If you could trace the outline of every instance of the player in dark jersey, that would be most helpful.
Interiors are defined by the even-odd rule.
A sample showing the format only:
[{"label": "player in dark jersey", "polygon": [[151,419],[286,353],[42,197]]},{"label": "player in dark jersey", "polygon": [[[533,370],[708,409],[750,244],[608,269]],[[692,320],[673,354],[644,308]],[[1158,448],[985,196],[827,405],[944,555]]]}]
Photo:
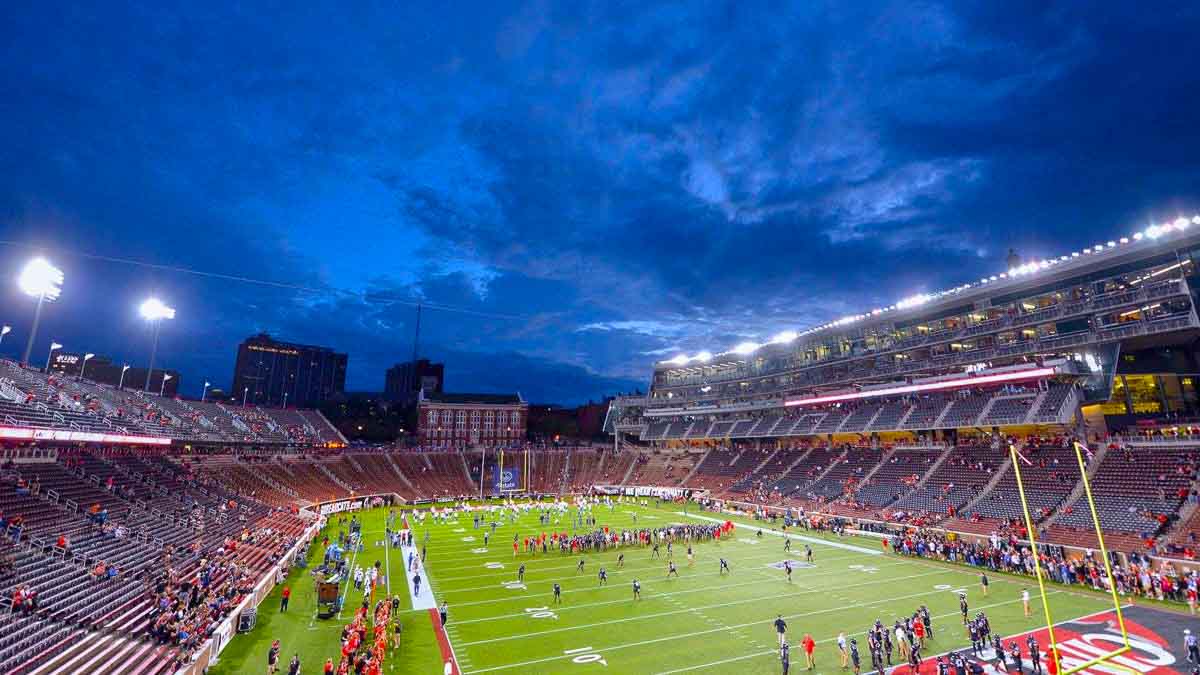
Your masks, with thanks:
[{"label": "player in dark jersey", "polygon": [[525,563],[521,563],[518,569],[518,582],[523,583],[526,569]]},{"label": "player in dark jersey", "polygon": [[694,558],[693,549],[690,543],[689,543],[687,548],[687,552],[688,566],[692,567],[694,563]]},{"label": "player in dark jersey", "polygon": [[674,575],[675,577],[679,577],[675,563],[672,561],[668,561],[668,568],[667,577]]},{"label": "player in dark jersey", "polygon": [[1040,650],[1040,646],[1033,634],[1029,634],[1026,639],[1026,643],[1031,663],[1032,670],[1035,675],[1041,675],[1042,670]]},{"label": "player in dark jersey", "polygon": [[785,541],[784,550],[786,552],[790,552],[791,550],[791,539],[787,537],[785,537]]},{"label": "player in dark jersey", "polygon": [[892,640],[892,631],[885,628],[880,624],[878,627],[882,635],[882,641],[887,663],[889,666],[893,665],[892,657],[894,648]]},{"label": "player in dark jersey", "polygon": [[811,564],[813,559],[813,554],[812,550],[810,546],[806,544],[805,549],[806,562]]},{"label": "player in dark jersey", "polygon": [[974,621],[968,622],[968,634],[971,644],[972,654],[977,657],[978,657],[982,649],[983,643],[979,634],[978,627]]},{"label": "player in dark jersey", "polygon": [[999,635],[995,635],[992,641],[992,645],[996,661],[996,665],[997,669],[1002,671],[1007,672],[1007,654],[1001,639]]},{"label": "player in dark jersey", "polygon": [[582,557],[577,564],[577,573],[583,573],[585,568],[585,561]]},{"label": "player in dark jersey", "polygon": [[787,577],[788,584],[792,582],[792,568],[789,561],[784,561],[784,567]]},{"label": "player in dark jersey", "polygon": [[934,637],[932,626],[932,619],[931,614],[926,605],[921,605],[918,611],[920,618],[925,630],[924,632],[928,639],[932,640]]},{"label": "player in dark jersey", "polygon": [[556,582],[553,585],[553,600],[555,604],[561,604],[561,589],[560,584]]},{"label": "player in dark jersey", "polygon": [[652,558],[660,558],[660,543],[655,542],[652,549]]},{"label": "player in dark jersey", "polygon": [[790,650],[789,645],[785,642],[781,642],[780,647],[780,655],[782,671],[782,675],[788,675],[790,664]]},{"label": "player in dark jersey", "polygon": [[778,634],[779,642],[781,646],[785,644],[786,630],[786,623],[782,618],[781,613],[774,622],[774,626]]},{"label": "player in dark jersey", "polygon": [[988,594],[989,580],[985,572],[981,572],[980,577],[980,583],[983,595],[987,598]]},{"label": "player in dark jersey", "polygon": [[635,600],[640,600],[640,593],[641,587],[640,583],[636,578],[632,582],[633,594]]},{"label": "player in dark jersey", "polygon": [[1023,667],[1022,654],[1019,644],[1015,639],[1010,643],[1009,650],[1009,655],[1015,667],[1016,672],[1020,673],[1023,672]]},{"label": "player in dark jersey", "polygon": [[850,658],[853,669],[854,675],[860,675],[861,671],[860,656],[856,639],[850,639]]},{"label": "player in dark jersey", "polygon": [[669,560],[673,559],[673,542],[669,541],[667,543],[667,559]]},{"label": "player in dark jersey", "polygon": [[600,567],[598,572],[599,584],[601,586],[607,585],[607,573],[605,567]]},{"label": "player in dark jersey", "polygon": [[724,558],[719,558],[719,562],[720,566],[719,571],[719,575],[723,575],[727,572],[731,573],[731,570],[727,562]]},{"label": "player in dark jersey", "polygon": [[968,611],[969,611],[967,599],[965,593],[960,593],[959,596],[960,611],[962,616],[962,622],[965,627],[968,623]]},{"label": "player in dark jersey", "polygon": [[623,568],[624,562],[624,552],[619,553],[617,560],[617,569]]}]

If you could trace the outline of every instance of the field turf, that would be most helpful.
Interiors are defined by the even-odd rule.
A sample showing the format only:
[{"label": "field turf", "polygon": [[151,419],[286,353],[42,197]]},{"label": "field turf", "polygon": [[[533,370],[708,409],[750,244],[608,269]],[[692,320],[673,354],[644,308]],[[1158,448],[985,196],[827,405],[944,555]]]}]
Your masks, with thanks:
[{"label": "field turf", "polygon": [[[793,671],[803,670],[803,655],[797,644],[806,632],[816,640],[816,673],[842,672],[835,644],[839,631],[858,638],[865,673],[871,667],[864,632],[877,618],[888,624],[925,604],[933,615],[934,636],[925,652],[925,657],[968,645],[959,615],[958,589],[967,591],[972,616],[981,609],[988,614],[994,632],[1006,636],[1046,626],[1034,580],[993,573],[987,597],[983,596],[976,569],[884,554],[878,538],[843,537],[792,530],[792,551],[785,553],[782,533],[741,520],[733,538],[694,544],[695,566],[687,566],[686,544],[676,543],[674,557],[680,576],[668,578],[666,559],[652,559],[650,549],[634,546],[577,556],[551,553],[513,557],[512,537],[540,534],[537,512],[528,512],[513,523],[502,517],[488,548],[483,548],[483,530],[474,530],[470,515],[460,514],[456,523],[415,525],[418,543],[430,532],[425,569],[438,600],[449,603],[447,633],[463,673],[779,673],[780,667],[774,621],[779,614],[787,621]],[[278,613],[278,590],[261,606],[256,629],[234,638],[210,673],[265,673],[266,653],[273,638],[282,640],[282,665],[298,652],[305,673],[319,673],[325,657],[337,655],[341,621],[314,619],[314,592],[306,570],[294,570],[289,579],[293,592],[288,614]],[[400,551],[374,545],[384,538],[386,509],[360,512],[367,549],[355,561],[365,568],[380,559],[389,575],[390,592],[400,594],[404,635],[402,647],[388,654],[386,673],[441,673],[442,661],[428,610],[411,610]],[[678,504],[623,505],[593,509],[599,525],[619,530],[715,520],[714,514],[682,513]],[[1112,608],[1107,596],[1049,585],[1051,612],[1056,623]],[[1028,588],[1033,598],[1033,617],[1025,618],[1019,594]],[[790,584],[782,570],[771,566],[789,558],[795,566]],[[349,589],[346,616],[363,595]],[[562,588],[562,604],[554,604],[551,588],[556,581]],[[634,600],[631,583],[636,577],[642,584],[642,599]],[[805,543],[813,548],[813,566],[803,566]],[[526,563],[525,584],[515,584],[519,563]],[[728,559],[732,573],[719,574],[718,557]],[[601,588],[596,573],[604,565],[610,582]],[[571,531],[571,517],[566,517],[554,530]],[[625,568],[616,568],[617,551],[625,552]],[[586,571],[575,569],[582,556]]]}]

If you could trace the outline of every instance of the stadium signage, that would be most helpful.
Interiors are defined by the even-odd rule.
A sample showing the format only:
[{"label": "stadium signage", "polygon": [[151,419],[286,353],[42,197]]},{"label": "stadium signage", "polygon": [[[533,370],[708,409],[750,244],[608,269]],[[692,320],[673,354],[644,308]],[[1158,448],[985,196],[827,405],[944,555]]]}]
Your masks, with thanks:
[{"label": "stadium signage", "polygon": [[163,437],[156,437],[63,430],[5,427],[0,427],[0,439],[7,440],[35,440],[70,442],[92,442],[97,443],[120,444],[169,445],[172,439]]},{"label": "stadium signage", "polygon": [[964,378],[916,385],[899,386],[848,393],[789,400],[784,403],[787,407],[830,403],[929,391],[937,391],[962,387],[967,387],[1034,379],[1051,376],[1057,373],[1057,368],[1047,367],[1015,372]]},{"label": "stadium signage", "polygon": [[360,499],[351,499],[349,500],[343,500],[321,504],[319,510],[320,515],[326,515],[348,511],[357,510],[362,509],[366,500]]}]

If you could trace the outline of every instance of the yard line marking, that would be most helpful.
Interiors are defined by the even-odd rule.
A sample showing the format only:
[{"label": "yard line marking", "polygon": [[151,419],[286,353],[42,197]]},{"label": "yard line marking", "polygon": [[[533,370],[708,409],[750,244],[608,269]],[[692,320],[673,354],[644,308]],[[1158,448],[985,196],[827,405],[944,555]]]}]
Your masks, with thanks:
[{"label": "yard line marking", "polygon": [[[673,596],[713,591],[713,587],[707,586],[659,594],[647,595],[647,601],[663,598],[673,602]],[[628,598],[600,601],[575,605],[564,605],[556,607],[558,612],[628,602]],[[526,616],[522,613],[507,614],[455,621],[459,624],[475,623]],[[746,586],[761,586],[764,582],[757,580],[726,585],[719,588],[723,590]],[[844,570],[832,571],[827,574],[813,575],[805,579],[817,578],[831,575],[838,576],[844,574]],[[807,584],[793,582],[793,586],[799,588],[812,588]],[[472,604],[490,603],[495,601],[481,601],[477,603],[457,603],[456,607]],[[647,581],[642,586],[666,582],[661,580],[657,582]],[[535,596],[523,595],[514,599],[521,599]],[[692,579],[696,577],[688,576],[683,579]],[[503,601],[512,601],[513,599],[506,599]]]},{"label": "yard line marking", "polygon": [[[778,653],[778,647],[766,651],[724,659],[708,663],[667,671],[661,671],[655,675],[667,675],[701,669],[756,657]],[[1089,618],[1102,614],[1109,610],[1102,611],[1080,617],[1064,620],[1053,625],[1057,626],[1071,622]],[[922,658],[922,664],[935,660],[939,657],[962,649],[948,651]],[[1015,603],[1020,600],[1008,600],[979,607],[983,609]],[[1010,640],[1019,638],[1033,631],[1027,631],[1004,638]],[[933,618],[944,618],[958,616],[958,613],[952,612],[936,616]],[[819,639],[815,641],[819,644],[835,641],[836,637]],[[865,675],[870,675],[877,671],[864,671]],[[1057,590],[1047,595],[1063,593]]]},{"label": "yard line marking", "polygon": [[[719,628],[667,636],[613,646],[604,646],[598,649],[607,652],[624,649],[709,634],[729,630],[725,628]],[[845,607],[829,608],[791,615],[785,615],[784,619],[790,619],[849,610],[928,595],[930,591],[920,593],[871,601]],[[561,654],[555,656],[473,670],[468,675],[523,667],[562,659]],[[748,623],[732,625],[728,629],[735,629],[743,627],[769,625],[770,618]],[[980,607],[985,608],[1020,602],[1019,598]],[[956,611],[936,617],[959,616]],[[837,638],[830,638],[821,641],[826,642]]]},{"label": "yard line marking", "polygon": [[[790,533],[779,532],[772,530],[763,530],[759,529],[765,533],[780,537],[847,550],[874,556],[883,555],[882,551],[823,539]],[[717,523],[723,523],[727,520],[691,514],[684,512],[676,512],[680,515],[691,518]],[[753,526],[736,523],[745,528],[752,528]]]},{"label": "yard line marking", "polygon": [[[466,646],[499,642],[596,627],[686,613],[691,609],[700,610],[713,609],[741,604],[759,602],[772,598],[789,598],[816,593],[824,593],[825,589],[814,589],[785,594],[773,593],[767,596],[747,598],[721,603],[671,611],[638,615],[589,624],[584,624],[521,634],[515,634],[463,643]],[[931,576],[936,573],[925,573],[906,577],[897,577],[895,581],[912,578]],[[878,585],[876,581],[872,581],[843,587],[857,587]],[[916,595],[903,597],[916,597],[930,594],[929,590]]]},{"label": "yard line marking", "polygon": [[[652,572],[662,569],[662,565],[644,564],[635,561],[623,569],[613,569],[609,574],[627,574],[631,572]],[[484,586],[449,588],[445,587],[446,578],[438,577],[437,584],[441,593],[458,593],[483,590],[491,590],[497,587],[495,583]],[[739,558],[738,562],[752,562],[778,560],[780,555],[791,558],[787,553],[766,553]],[[474,576],[469,578],[496,577],[503,579],[512,579],[515,572],[507,571],[503,571],[494,573]],[[586,576],[573,574],[563,581],[590,579],[594,580],[594,575],[585,572]],[[834,562],[842,560],[851,560],[858,556],[838,556],[829,558],[824,562]],[[574,569],[576,564],[541,569]],[[526,583],[530,582],[529,577],[534,575],[527,568],[526,577]],[[757,567],[752,567],[748,570],[755,573],[763,571]],[[548,583],[553,581],[554,577],[542,579]],[[713,576],[707,573],[700,576]],[[814,564],[813,568],[822,567]]]}]

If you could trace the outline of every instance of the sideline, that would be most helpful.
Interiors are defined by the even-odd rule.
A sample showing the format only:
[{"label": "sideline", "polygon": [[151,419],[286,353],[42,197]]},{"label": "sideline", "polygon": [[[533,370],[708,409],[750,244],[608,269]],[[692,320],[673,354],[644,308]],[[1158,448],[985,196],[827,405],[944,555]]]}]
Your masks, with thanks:
[{"label": "sideline", "polygon": [[[770,535],[802,541],[808,543],[842,549],[874,556],[883,555],[882,551],[818,538],[772,530],[761,529],[763,532]],[[675,512],[681,516],[716,523],[724,523],[727,519],[720,519],[683,512]],[[753,530],[754,526],[734,521],[735,527]]]}]

